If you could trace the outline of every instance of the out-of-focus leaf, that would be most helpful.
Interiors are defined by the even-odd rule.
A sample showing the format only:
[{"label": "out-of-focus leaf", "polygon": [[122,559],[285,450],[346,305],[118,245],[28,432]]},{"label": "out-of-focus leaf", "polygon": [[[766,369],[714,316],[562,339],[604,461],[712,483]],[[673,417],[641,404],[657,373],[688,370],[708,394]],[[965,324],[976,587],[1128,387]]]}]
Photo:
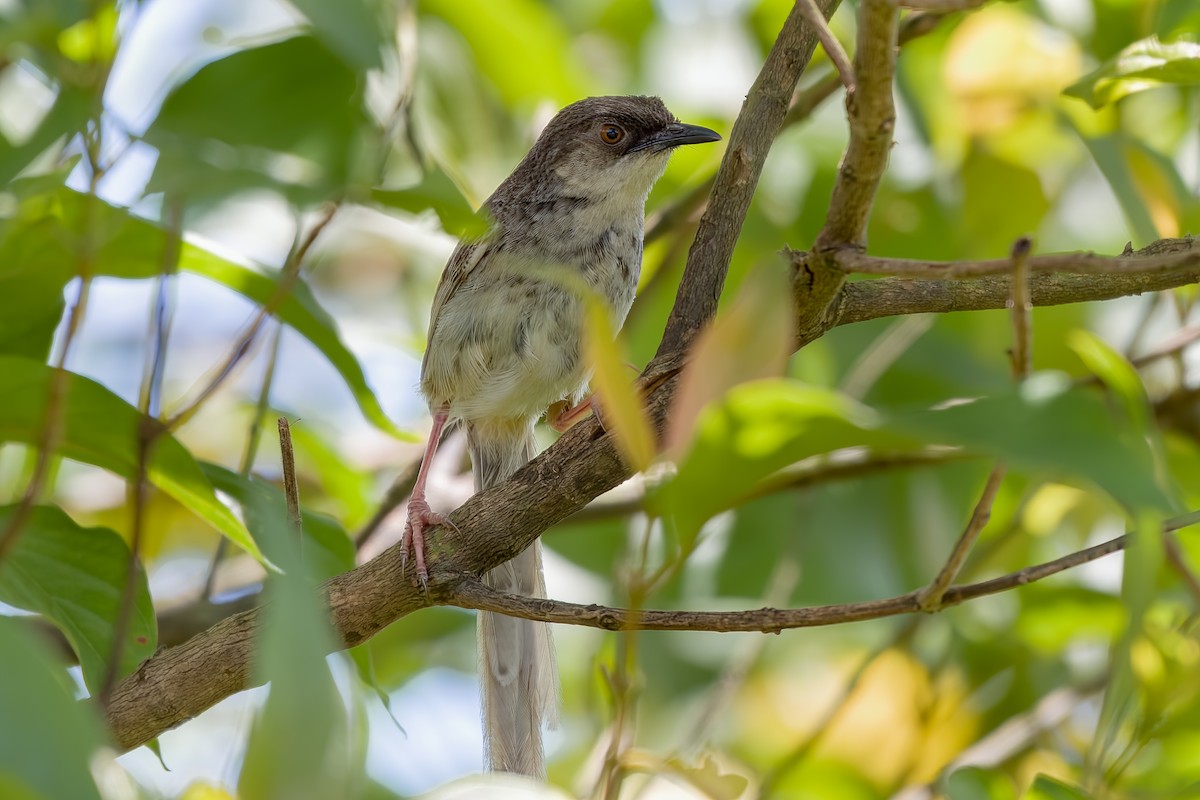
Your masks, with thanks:
[{"label": "out-of-focus leaf", "polygon": [[185,789],[179,800],[237,800],[230,793],[220,787],[205,783],[193,783]]},{"label": "out-of-focus leaf", "polygon": [[[228,468],[202,461],[201,467],[214,488],[229,495],[243,507],[246,524],[268,559],[276,563],[279,553],[272,549],[271,540],[263,537],[261,533],[277,520],[286,518],[286,503],[283,493],[276,486],[255,477],[245,478]],[[305,569],[310,574],[323,579],[351,570],[355,563],[354,547],[344,529],[330,517],[302,508],[302,522],[304,541],[301,551]]]},{"label": "out-of-focus leaf", "polygon": [[1066,473],[1095,483],[1135,515],[1146,508],[1170,512],[1172,501],[1155,480],[1153,456],[1146,442],[1134,435],[1127,420],[1116,415],[1095,394],[1071,389],[1064,376],[1042,372],[1026,381],[1021,387],[945,408],[892,414],[888,420],[894,429],[925,438],[928,443],[957,444],[975,452],[995,455],[1018,467],[1053,473]]},{"label": "out-of-focus leaf", "polygon": [[[89,762],[97,748],[103,743],[101,728],[89,707],[76,701],[67,683],[65,671],[47,653],[43,642],[35,640],[16,620],[0,617],[0,690],[0,782],[0,791],[15,785],[27,797],[52,799],[100,800],[100,795],[90,773]],[[22,798],[21,793],[3,797]]]},{"label": "out-of-focus leaf", "polygon": [[701,791],[704,796],[713,800],[734,800],[742,796],[749,782],[745,776],[722,771],[719,764],[709,755],[704,758],[699,766],[689,765],[678,759],[673,759],[667,762],[669,767],[693,786]]},{"label": "out-of-focus leaf", "polygon": [[[59,87],[53,106],[41,120],[37,127],[25,141],[15,144],[0,135],[0,185],[6,185],[37,157],[58,140],[69,137],[82,130],[86,124],[92,110],[92,99],[89,93],[70,86]],[[6,265],[0,265],[0,269],[4,269]]]},{"label": "out-of-focus leaf", "polygon": [[577,61],[567,32],[549,6],[531,0],[501,0],[485,3],[465,3],[460,0],[429,0],[421,4],[421,12],[442,18],[467,40],[474,54],[479,72],[492,81],[507,103],[538,100],[549,96],[561,105],[595,93],[589,75]]},{"label": "out-of-focus leaf", "polygon": [[1036,778],[1029,790],[1023,796],[1023,800],[1092,800],[1091,796],[1082,789],[1062,782],[1041,773]]},{"label": "out-of-focus leaf", "polygon": [[1068,474],[1094,483],[1136,515],[1146,509],[1170,511],[1170,499],[1154,480],[1152,455],[1145,441],[1131,434],[1127,421],[1115,416],[1093,393],[1069,390],[1069,383],[1052,374],[1039,374],[1020,387],[945,408],[886,412],[868,408],[834,392],[780,380],[766,380],[739,385],[700,415],[691,448],[679,464],[677,475],[658,488],[648,500],[648,508],[660,514],[673,513],[684,548],[689,547],[704,521],[744,498],[759,481],[777,470],[807,457],[850,447],[865,447],[900,452],[927,445],[951,445],[1003,459],[1013,465],[1038,471]]},{"label": "out-of-focus leaf", "polygon": [[953,771],[946,781],[946,794],[949,800],[1015,800],[1017,792],[1006,774],[975,767],[968,767]]},{"label": "out-of-focus leaf", "polygon": [[271,505],[253,510],[263,521],[261,532],[265,548],[275,553],[283,572],[269,577],[264,621],[258,641],[254,669],[257,680],[271,682],[266,704],[253,724],[238,785],[239,797],[248,800],[286,800],[299,797],[350,797],[347,722],[342,704],[325,656],[336,648],[327,614],[306,574],[304,559],[282,515],[274,513]]},{"label": "out-of-focus leaf", "polygon": [[[136,479],[138,472],[137,431],[142,424],[153,424],[135,408],[100,384],[77,374],[69,373],[65,376],[62,435],[59,451],[63,456],[106,469],[129,480]],[[246,529],[218,499],[194,458],[172,435],[163,433],[156,438],[147,458],[147,480],[212,525],[234,543],[261,561],[262,554]],[[0,441],[14,441],[36,446],[40,440],[50,383],[55,371],[43,363],[18,357],[0,356]]]},{"label": "out-of-focus leaf", "polygon": [[325,0],[290,0],[311,22],[313,33],[320,38],[350,66],[359,70],[377,69],[382,66],[382,50],[386,43],[383,33],[392,26],[385,24],[382,4],[369,0],[346,0],[336,3],[330,3]]},{"label": "out-of-focus leaf", "polygon": [[672,514],[684,549],[689,549],[704,522],[741,499],[765,476],[809,456],[851,446],[872,445],[899,449],[916,443],[882,431],[883,419],[876,412],[832,391],[781,380],[764,380],[736,385],[720,402],[710,405],[698,418],[690,449],[679,464],[677,475],[648,498],[647,508],[661,515]]},{"label": "out-of-focus leaf", "polygon": [[1200,43],[1183,40],[1163,44],[1156,35],[1131,44],[1099,68],[1064,90],[1066,94],[1085,100],[1094,108],[1101,108],[1131,94],[1165,84],[1188,85],[1200,85]]},{"label": "out-of-focus leaf", "polygon": [[109,2],[98,6],[90,16],[61,31],[57,38],[58,49],[64,55],[80,64],[110,64],[115,56],[118,42],[117,31],[118,14],[115,3]]},{"label": "out-of-focus leaf", "polygon": [[484,233],[488,225],[484,212],[476,212],[452,178],[441,167],[433,166],[428,168],[420,181],[414,185],[397,189],[377,188],[372,190],[371,196],[378,204],[412,213],[433,210],[446,231],[456,236],[468,238]]},{"label": "out-of-focus leaf", "polygon": [[1159,233],[1145,203],[1141,197],[1123,154],[1123,140],[1118,136],[1096,138],[1084,137],[1085,143],[1113,191],[1124,214],[1139,243],[1147,243],[1159,239]]},{"label": "out-of-focus leaf", "polygon": [[[61,291],[70,278],[79,257],[76,242],[85,230],[94,230],[99,241],[92,268],[95,274],[128,279],[152,278],[161,273],[164,248],[168,246],[168,233],[154,223],[92,197],[57,186],[47,194],[36,194],[21,204],[21,215],[0,228],[0,289],[13,288],[0,294],[0,313],[0,331],[0,351],[44,359],[62,308]],[[317,300],[304,279],[296,281],[274,315],[313,344],[339,373],[367,420],[385,432],[400,439],[411,440],[415,437],[399,429],[385,414],[356,357],[342,341],[335,322]],[[186,240],[181,244],[178,268],[214,281],[263,306],[271,300],[277,288],[277,277],[233,262]]]},{"label": "out-of-focus leaf", "polygon": [[691,437],[696,420],[703,408],[737,384],[761,378],[778,377],[784,373],[793,344],[793,312],[785,273],[771,265],[750,273],[730,307],[715,320],[714,324],[698,337],[679,381],[664,449],[669,455],[680,456]]},{"label": "out-of-focus leaf", "polygon": [[621,354],[620,348],[613,330],[610,310],[597,298],[590,293],[586,296],[585,347],[588,362],[594,369],[592,382],[607,429],[612,433],[626,463],[637,472],[647,469],[655,458],[655,439],[653,430],[632,379],[632,373]]},{"label": "out-of-focus leaf", "polygon": [[[82,528],[60,509],[49,506],[35,506],[28,517],[15,546],[0,565],[0,600],[13,606],[41,614],[61,630],[78,656],[87,687],[95,694],[101,687],[112,652],[114,627],[122,602],[129,551],[122,537],[108,528]],[[134,584],[134,595],[117,678],[127,675],[154,652],[157,642],[156,621],[144,571],[138,569]],[[0,507],[0,529],[9,522],[15,506]]]},{"label": "out-of-focus leaf", "polygon": [[249,188],[264,187],[279,190],[299,205],[323,201],[357,180],[367,124],[362,99],[363,82],[358,73],[320,41],[310,36],[300,36],[238,52],[206,65],[169,94],[144,139],[161,151],[148,191],[166,191],[189,199],[220,198]]},{"label": "out-of-focus leaf", "polygon": [[[961,169],[964,196],[962,206],[963,224],[961,233],[972,254],[984,257],[993,257],[1008,254],[1015,239],[1040,229],[1042,221],[1050,207],[1038,173],[1030,167],[994,156],[980,148],[973,148]],[[1005,193],[996,193],[995,186],[1005,186]]]}]

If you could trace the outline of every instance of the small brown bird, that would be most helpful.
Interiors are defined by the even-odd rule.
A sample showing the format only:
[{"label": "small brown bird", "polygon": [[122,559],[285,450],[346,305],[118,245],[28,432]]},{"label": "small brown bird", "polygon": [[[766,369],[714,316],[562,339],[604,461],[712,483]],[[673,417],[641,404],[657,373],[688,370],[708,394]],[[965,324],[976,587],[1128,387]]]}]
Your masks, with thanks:
[{"label": "small brown bird", "polygon": [[[534,456],[534,425],[551,405],[565,400],[576,409],[586,394],[590,370],[583,357],[583,301],[578,288],[580,280],[607,303],[616,330],[623,323],[634,298],[640,272],[646,198],[676,145],[718,141],[721,136],[708,128],[680,123],[657,97],[591,97],[565,107],[552,119],[525,158],[484,204],[491,226],[481,237],[459,244],[447,263],[433,302],[421,387],[433,415],[433,427],[408,507],[403,553],[411,548],[419,581],[427,582],[423,532],[429,524],[451,524],[430,508],[424,497],[427,472],[443,428],[456,422],[465,425],[477,492],[501,483]],[[548,625],[481,611],[478,617],[478,644],[487,769],[545,776],[541,725],[556,722],[558,693],[554,652]],[[545,597],[540,548],[537,542],[515,558],[486,574],[484,581],[498,591]]]}]

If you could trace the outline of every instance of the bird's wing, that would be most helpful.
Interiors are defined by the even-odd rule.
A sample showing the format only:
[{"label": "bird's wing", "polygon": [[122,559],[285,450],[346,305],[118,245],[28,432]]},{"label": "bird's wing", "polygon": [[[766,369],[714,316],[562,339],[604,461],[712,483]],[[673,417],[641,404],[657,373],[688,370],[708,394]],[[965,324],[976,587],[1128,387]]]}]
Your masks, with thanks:
[{"label": "bird's wing", "polygon": [[461,242],[453,252],[445,267],[436,290],[431,308],[425,355],[422,361],[422,376],[425,373],[435,329],[442,310],[449,299],[465,281],[467,277],[484,259],[491,249],[495,236],[489,235],[475,240]]}]

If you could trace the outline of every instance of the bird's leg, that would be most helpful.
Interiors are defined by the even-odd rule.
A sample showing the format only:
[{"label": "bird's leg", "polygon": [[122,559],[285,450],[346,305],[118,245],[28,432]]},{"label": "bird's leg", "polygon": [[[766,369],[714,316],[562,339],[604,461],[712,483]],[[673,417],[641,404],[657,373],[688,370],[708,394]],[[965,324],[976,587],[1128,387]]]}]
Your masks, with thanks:
[{"label": "bird's leg", "polygon": [[582,419],[593,410],[594,403],[593,396],[589,395],[576,405],[571,405],[565,400],[554,403],[548,409],[546,420],[548,426],[559,433],[563,433]]},{"label": "bird's leg", "polygon": [[424,548],[424,530],[429,525],[444,525],[448,527],[455,528],[452,522],[445,516],[432,511],[425,498],[425,489],[429,470],[448,416],[448,409],[442,408],[435,411],[429,437],[407,507],[408,514],[401,545],[402,566],[406,565],[410,546],[414,557],[417,576],[422,586],[427,588],[428,574],[426,566]]}]

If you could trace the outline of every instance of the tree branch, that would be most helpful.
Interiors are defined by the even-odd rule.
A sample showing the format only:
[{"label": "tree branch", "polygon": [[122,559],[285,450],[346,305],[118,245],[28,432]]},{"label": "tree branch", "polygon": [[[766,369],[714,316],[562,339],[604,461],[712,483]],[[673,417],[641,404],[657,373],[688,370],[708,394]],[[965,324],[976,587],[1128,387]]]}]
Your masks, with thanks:
[{"label": "tree branch", "polygon": [[[706,612],[684,611],[635,610],[595,605],[584,605],[498,592],[472,577],[464,579],[445,600],[448,604],[463,608],[494,612],[537,621],[597,628],[610,631],[638,630],[777,633],[790,629],[824,626],[869,620],[924,611],[932,613],[975,599],[1029,584],[1122,550],[1127,545],[1127,536],[1122,536],[1059,558],[985,581],[949,587],[938,604],[924,609],[922,603],[923,589],[886,599],[793,609],[764,608],[755,610]],[[1200,523],[1200,512],[1192,512],[1164,523],[1164,533]]]},{"label": "tree branch", "polygon": [[[1118,257],[1103,257],[1085,252],[1030,257],[1030,299],[1035,307],[1104,300],[1153,291],[1159,291],[1200,282],[1200,240],[1189,238],[1156,242],[1136,252]],[[834,326],[880,318],[909,314],[998,309],[1004,308],[1010,297],[1011,281],[1007,276],[991,275],[1011,261],[961,262],[966,275],[990,275],[973,280],[891,278],[848,283],[829,309]],[[867,259],[877,262],[894,262],[899,260],[873,258],[843,251],[833,256],[836,263],[861,264]],[[955,271],[953,265],[942,262],[919,262],[937,267],[922,274],[948,275]],[[815,258],[812,254],[793,252],[790,258],[801,271]]]}]

